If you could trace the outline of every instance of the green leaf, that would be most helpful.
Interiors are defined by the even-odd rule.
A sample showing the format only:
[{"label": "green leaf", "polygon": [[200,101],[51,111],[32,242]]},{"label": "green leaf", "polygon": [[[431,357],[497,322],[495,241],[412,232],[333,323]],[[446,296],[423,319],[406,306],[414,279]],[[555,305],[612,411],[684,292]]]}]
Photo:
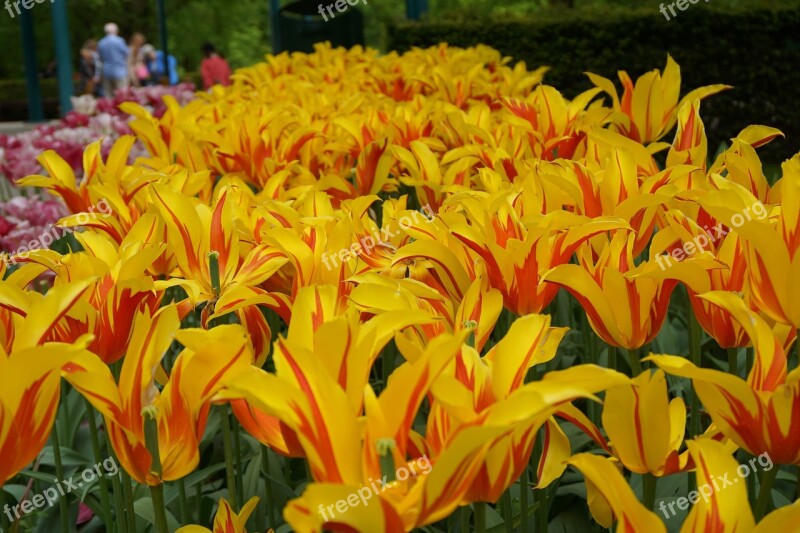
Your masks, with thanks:
[{"label": "green leaf", "polygon": [[[148,498],[142,498],[134,502],[134,513],[152,524],[155,524],[155,514],[151,498],[147,497]],[[166,512],[167,524],[170,531],[175,531],[181,526],[167,508]]]},{"label": "green leaf", "polygon": [[[81,453],[73,449],[62,446],[60,447],[62,464],[66,467],[69,466],[84,466],[88,464],[93,464],[93,460]],[[43,450],[40,460],[40,464],[51,466],[55,464],[51,446],[47,446]]]},{"label": "green leaf", "polygon": [[548,527],[548,533],[562,533],[585,532],[602,530],[590,518],[586,509],[578,506],[572,506],[566,511],[561,513],[549,522]]},{"label": "green leaf", "polygon": [[[61,530],[59,507],[58,505],[54,505],[45,511],[44,515],[39,515],[39,519],[34,530],[34,533],[53,533]],[[75,524],[77,520],[78,510],[78,504],[76,503],[69,506],[69,524]],[[69,533],[73,533],[75,530],[74,525]]]},{"label": "green leaf", "polygon": [[225,469],[225,463],[217,463],[198,471],[192,473],[185,477],[185,483],[187,490],[198,483],[204,482],[209,476]]},{"label": "green leaf", "polygon": [[499,525],[504,525],[504,519],[492,506],[487,504],[486,507],[486,528],[492,528]]},{"label": "green leaf", "polygon": [[53,485],[57,480],[53,474],[44,472],[27,470],[19,471],[19,475],[20,475],[36,480],[44,482]]},{"label": "green leaf", "polygon": [[27,490],[27,488],[25,485],[13,484],[7,484],[2,486],[2,490],[12,495],[17,502],[21,501],[24,494]]},{"label": "green leaf", "polygon": [[[243,477],[243,493],[245,496],[245,501],[249,500],[251,496],[262,494],[259,490],[261,465],[260,454],[248,462]],[[246,502],[240,502],[242,505]]]}]

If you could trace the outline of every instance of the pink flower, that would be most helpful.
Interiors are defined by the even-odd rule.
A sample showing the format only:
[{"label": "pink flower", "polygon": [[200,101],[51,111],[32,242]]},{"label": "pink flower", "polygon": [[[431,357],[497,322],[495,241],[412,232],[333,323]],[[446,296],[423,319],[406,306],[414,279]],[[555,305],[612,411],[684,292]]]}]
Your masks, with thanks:
[{"label": "pink flower", "polygon": [[16,225],[1,215],[0,216],[0,238],[1,238],[8,234]]},{"label": "pink flower", "polygon": [[[81,177],[83,151],[88,144],[103,138],[103,155],[107,154],[116,139],[132,133],[129,123],[130,117],[118,108],[124,102],[135,102],[151,110],[154,116],[161,117],[167,111],[162,97],[172,95],[181,106],[194,99],[194,86],[189,83],[171,87],[156,86],[131,89],[120,93],[114,98],[102,98],[98,100],[94,114],[87,115],[72,111],[59,124],[38,126],[35,130],[14,136],[0,135],[0,173],[13,183],[28,175],[41,174],[43,170],[36,159],[45,150],[54,150],[65,159],[75,172],[77,177]],[[138,141],[133,149],[131,163],[137,156],[146,155],[145,147]]]},{"label": "pink flower", "polygon": [[0,247],[5,251],[13,253],[23,247],[30,248],[32,243],[36,243],[36,248],[42,248],[47,247],[47,243],[54,241],[63,236],[64,231],[54,226],[57,221],[68,214],[67,209],[60,201],[53,199],[44,200],[20,196],[0,204],[0,225],[3,229],[0,233]]},{"label": "pink flower", "polygon": [[75,112],[76,111],[70,111],[63,120],[64,125],[68,127],[74,128],[81,127],[86,127],[89,123],[89,116]]},{"label": "pink flower", "polygon": [[87,506],[82,502],[79,505],[79,512],[77,518],[76,525],[81,525],[90,521],[94,515],[93,511]]}]

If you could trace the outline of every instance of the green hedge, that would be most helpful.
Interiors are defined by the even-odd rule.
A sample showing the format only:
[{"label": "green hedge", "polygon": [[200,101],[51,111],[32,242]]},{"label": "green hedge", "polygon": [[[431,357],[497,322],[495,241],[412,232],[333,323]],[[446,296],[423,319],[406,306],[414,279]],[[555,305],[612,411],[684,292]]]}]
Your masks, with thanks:
[{"label": "green hedge", "polygon": [[[0,80],[0,121],[14,122],[19,121],[26,121],[28,117],[27,88],[26,81],[21,79]],[[48,119],[58,118],[59,114],[58,86],[57,79],[53,78],[39,79],[42,96],[44,116]]]},{"label": "green hedge", "polygon": [[516,60],[524,60],[530,69],[544,64],[553,67],[544,80],[570,97],[592,86],[583,72],[590,71],[617,80],[616,71],[627,70],[634,78],[649,70],[663,68],[668,51],[681,66],[684,93],[690,88],[717,83],[733,85],[734,89],[706,100],[702,111],[712,150],[735,135],[748,124],[766,124],[782,129],[787,138],[763,149],[766,159],[785,159],[800,150],[800,5],[727,8],[709,3],[690,4],[688,9],[668,22],[659,11],[656,1],[628,11],[565,11],[544,14],[536,19],[424,21],[419,23],[399,21],[389,25],[388,48],[402,52],[415,46],[428,47],[443,41],[455,46],[489,45]]},{"label": "green hedge", "polygon": [[[17,101],[27,101],[27,89],[26,80],[22,79],[5,79],[0,81],[0,102]],[[58,98],[58,84],[56,78],[40,78],[39,81],[41,93],[43,98]]]}]

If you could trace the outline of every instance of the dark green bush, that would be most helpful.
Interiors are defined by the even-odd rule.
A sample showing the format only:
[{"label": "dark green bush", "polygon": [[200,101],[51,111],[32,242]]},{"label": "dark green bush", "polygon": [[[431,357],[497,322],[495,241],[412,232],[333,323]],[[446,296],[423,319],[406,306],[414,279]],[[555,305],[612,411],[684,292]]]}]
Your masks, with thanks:
[{"label": "dark green bush", "polygon": [[787,158],[800,150],[800,5],[761,6],[759,2],[732,8],[699,2],[669,21],[658,11],[658,4],[654,2],[632,10],[564,11],[544,13],[534,19],[499,19],[408,22],[402,21],[389,24],[388,48],[402,52],[416,46],[425,47],[444,42],[463,47],[481,43],[489,45],[515,60],[524,60],[530,69],[543,65],[553,67],[544,80],[570,97],[592,86],[583,73],[589,71],[617,80],[616,71],[625,69],[635,78],[645,72],[665,65],[667,52],[681,65],[684,93],[691,88],[716,83],[733,85],[734,89],[708,99],[703,105],[703,114],[712,150],[735,135],[748,124],[764,124],[780,128],[787,136],[762,150],[767,159]]},{"label": "dark green bush", "polygon": [[[27,89],[26,80],[22,79],[8,79],[4,80],[0,80],[0,102],[17,101],[27,101]],[[58,98],[58,88],[57,79],[53,78],[39,79],[40,88],[43,98]]]},{"label": "dark green bush", "polygon": [[[27,87],[25,79],[0,80],[0,121],[26,121],[28,117]],[[57,118],[59,105],[57,80],[53,78],[39,79],[43,102],[44,117],[51,119]]]}]

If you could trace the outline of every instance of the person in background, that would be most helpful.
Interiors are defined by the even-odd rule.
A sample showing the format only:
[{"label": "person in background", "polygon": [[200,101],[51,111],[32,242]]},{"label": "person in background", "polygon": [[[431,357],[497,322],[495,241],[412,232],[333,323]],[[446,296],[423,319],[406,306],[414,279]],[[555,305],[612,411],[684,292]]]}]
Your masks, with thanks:
[{"label": "person in background", "polygon": [[[148,78],[141,83],[146,86],[150,86],[158,84],[159,80],[157,79],[153,69],[154,67],[153,62],[155,61],[156,53],[155,47],[148,43],[142,46],[141,51],[143,63],[148,72]],[[159,71],[159,73],[163,70],[163,66]]]},{"label": "person in background", "polygon": [[102,67],[102,75],[103,95],[112,98],[117,91],[125,89],[129,86],[129,76],[128,67],[129,49],[124,40],[118,35],[119,29],[115,23],[107,23],[104,28],[106,36],[98,42],[98,52]]},{"label": "person in background", "polygon": [[205,43],[202,47],[204,58],[201,64],[201,72],[204,85],[204,89],[209,90],[214,84],[220,84],[224,86],[230,85],[230,79],[231,71],[228,62],[219,54],[211,43]]},{"label": "person in background", "polygon": [[97,50],[97,41],[93,39],[88,39],[84,44],[80,51],[79,66],[78,70],[80,78],[78,93],[82,95],[87,94],[96,96],[99,91],[100,72],[101,67]]},{"label": "person in background", "polygon": [[180,81],[177,69],[177,61],[175,57],[170,54],[167,59],[169,71],[167,76],[164,70],[164,56],[163,51],[154,49],[151,45],[146,45],[143,48],[145,55],[145,64],[150,74],[150,83],[155,84],[160,83],[172,85],[177,85]]},{"label": "person in background", "polygon": [[135,87],[141,87],[151,77],[145,63],[144,54],[144,48],[146,45],[146,39],[144,35],[138,32],[133,34],[129,42],[129,46],[130,52],[128,62],[128,67],[131,84]]}]

